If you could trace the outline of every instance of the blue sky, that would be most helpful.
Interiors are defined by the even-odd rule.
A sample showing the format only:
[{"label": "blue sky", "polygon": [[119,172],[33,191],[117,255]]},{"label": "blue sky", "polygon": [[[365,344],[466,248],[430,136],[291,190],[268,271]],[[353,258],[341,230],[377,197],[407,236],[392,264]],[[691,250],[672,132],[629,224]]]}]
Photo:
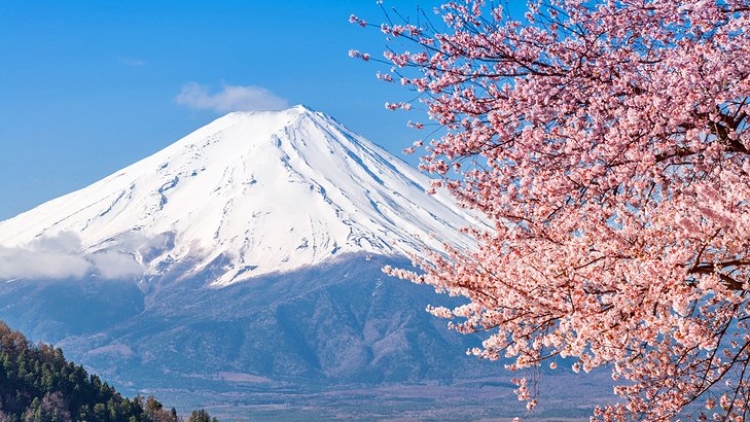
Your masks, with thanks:
[{"label": "blue sky", "polygon": [[[423,114],[386,111],[383,103],[413,98],[412,93],[377,80],[374,76],[383,66],[348,58],[349,48],[380,55],[386,46],[384,35],[374,28],[363,29],[347,21],[352,13],[379,24],[384,17],[375,0],[323,1],[296,0],[274,1],[85,1],[81,0],[47,1],[0,1],[0,221],[56,197],[86,186],[164,147],[233,108],[272,107],[300,104],[328,113],[352,129],[397,154],[422,134],[404,126],[408,119],[419,120]],[[430,11],[436,1],[385,0],[386,5],[396,7],[404,16],[415,13],[417,2]]]}]

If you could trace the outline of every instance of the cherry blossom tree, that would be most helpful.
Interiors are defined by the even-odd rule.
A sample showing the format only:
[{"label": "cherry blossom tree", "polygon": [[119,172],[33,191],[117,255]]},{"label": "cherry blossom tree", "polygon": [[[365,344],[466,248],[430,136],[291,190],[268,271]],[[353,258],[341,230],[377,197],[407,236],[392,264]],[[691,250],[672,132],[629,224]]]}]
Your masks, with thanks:
[{"label": "cherry blossom tree", "polygon": [[[595,410],[601,420],[669,420],[689,415],[701,419],[746,421],[750,412],[750,130],[750,3],[746,0],[544,0],[530,2],[526,16],[516,16],[497,4],[468,0],[445,3],[432,18],[381,25],[393,47],[384,54],[391,70],[378,77],[413,88],[432,122],[414,123],[417,129],[439,124],[444,134],[425,144],[422,168],[439,176],[439,180],[466,208],[483,213],[494,225],[494,232],[467,228],[480,244],[476,252],[448,248],[448,255],[432,253],[418,263],[425,272],[390,269],[392,273],[468,299],[466,306],[428,308],[461,332],[487,332],[483,347],[469,352],[488,359],[509,358],[511,370],[572,363],[573,371],[610,368],[620,398]],[[538,397],[533,380],[517,379],[517,394],[533,408]],[[412,102],[386,104],[390,108],[411,108]],[[372,61],[375,57],[351,51],[350,55]],[[352,22],[368,25],[354,16]]]}]

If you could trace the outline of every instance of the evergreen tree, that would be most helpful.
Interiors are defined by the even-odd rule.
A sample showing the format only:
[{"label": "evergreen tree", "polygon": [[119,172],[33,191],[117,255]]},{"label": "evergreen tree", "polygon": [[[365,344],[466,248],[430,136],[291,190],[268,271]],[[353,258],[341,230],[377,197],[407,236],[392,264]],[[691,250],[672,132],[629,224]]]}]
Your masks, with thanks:
[{"label": "evergreen tree", "polygon": [[[89,375],[83,367],[66,361],[61,349],[42,344],[33,345],[20,333],[12,330],[0,320],[0,422],[69,422],[75,421],[101,422],[180,422],[175,409],[167,410],[153,395],[147,398],[137,397],[133,400],[124,398],[112,387],[95,375]],[[217,422],[216,418],[210,418],[207,412],[193,412],[200,421]]]},{"label": "evergreen tree", "polygon": [[194,410],[191,414],[187,422],[219,422],[215,417],[211,417],[208,412],[203,409],[199,410]]}]

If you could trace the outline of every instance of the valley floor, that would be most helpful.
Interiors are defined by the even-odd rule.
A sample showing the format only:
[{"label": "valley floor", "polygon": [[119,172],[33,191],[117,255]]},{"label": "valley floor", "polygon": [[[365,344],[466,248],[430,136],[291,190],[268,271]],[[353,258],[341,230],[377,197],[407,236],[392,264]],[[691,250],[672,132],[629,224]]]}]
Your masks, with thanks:
[{"label": "valley floor", "polygon": [[543,397],[535,412],[527,412],[523,404],[516,399],[512,385],[490,381],[459,385],[402,385],[381,387],[345,386],[318,390],[311,388],[302,389],[293,387],[272,389],[267,389],[241,384],[228,385],[221,391],[203,391],[195,389],[156,389],[148,392],[164,398],[179,406],[183,400],[185,405],[198,406],[226,421],[261,421],[284,422],[336,421],[385,422],[438,421],[485,422],[511,421],[515,417],[520,417],[525,421],[587,421],[593,410],[594,403],[611,398],[608,391],[602,391],[600,380],[588,380],[571,388],[567,383],[574,380],[567,376],[551,377],[550,396],[546,402]]}]

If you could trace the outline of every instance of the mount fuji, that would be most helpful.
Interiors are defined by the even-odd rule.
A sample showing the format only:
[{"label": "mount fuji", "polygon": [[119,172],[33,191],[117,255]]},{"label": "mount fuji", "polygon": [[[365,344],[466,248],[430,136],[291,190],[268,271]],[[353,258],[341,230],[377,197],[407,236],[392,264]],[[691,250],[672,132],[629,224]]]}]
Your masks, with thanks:
[{"label": "mount fuji", "polygon": [[[441,193],[430,195],[431,179],[321,112],[298,106],[282,111],[229,113],[164,149],[85,188],[53,200],[0,223],[0,318],[32,339],[60,345],[67,356],[101,375],[121,391],[152,394],[179,407],[223,409],[235,420],[247,419],[246,409],[276,420],[384,419],[390,412],[420,408],[434,417],[439,401],[461,421],[468,415],[457,403],[476,397],[478,414],[502,415],[507,406],[517,406],[512,385],[492,381],[504,373],[502,366],[479,361],[462,353],[479,345],[480,338],[457,334],[423,310],[428,304],[459,305],[457,299],[437,295],[432,289],[389,277],[380,270],[385,265],[410,267],[410,256],[438,249],[446,243],[469,249],[475,245],[460,229],[467,226],[483,227],[483,220],[472,217]],[[470,384],[488,388],[457,393],[440,387]],[[362,416],[365,410],[379,414],[369,419]],[[423,387],[399,390],[400,386],[416,384]],[[482,398],[491,391],[491,406]],[[289,408],[305,409],[295,415]]]},{"label": "mount fuji", "polygon": [[[478,223],[441,194],[425,195],[431,181],[418,171],[326,115],[301,106],[277,112],[234,112],[218,119],[159,152],[85,188],[49,202],[0,224],[0,245],[9,248],[31,248],[49,238],[76,237],[75,249],[89,262],[88,270],[106,278],[125,274],[148,279],[168,272],[180,263],[184,277],[190,277],[217,262],[223,263],[210,283],[219,288],[267,274],[287,272],[350,253],[407,256],[438,247],[444,242],[469,247],[471,242],[458,231],[460,227]],[[15,274],[0,267],[0,277],[24,278],[24,274]]]}]

